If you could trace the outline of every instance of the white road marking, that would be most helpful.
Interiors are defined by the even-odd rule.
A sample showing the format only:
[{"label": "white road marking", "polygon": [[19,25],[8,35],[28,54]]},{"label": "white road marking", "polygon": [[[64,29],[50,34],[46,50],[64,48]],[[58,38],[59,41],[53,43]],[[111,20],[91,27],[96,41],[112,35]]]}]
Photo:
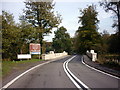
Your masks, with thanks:
[{"label": "white road marking", "polygon": [[120,79],[119,77],[114,76],[110,74],[97,69],[87,64],[83,61],[83,56],[82,59],[82,63],[86,66],[92,69],[101,73],[109,76],[117,79]]},{"label": "white road marking", "polygon": [[[68,76],[77,88],[82,88],[77,84],[77,82],[72,78],[73,76],[83,87],[90,90],[90,88],[84,84],[83,82],[81,81],[69,70],[69,68],[68,68],[68,64],[73,58],[75,58],[76,56],[73,56],[73,57],[64,62],[63,66],[64,70]],[[72,75],[72,77],[70,76],[70,74]],[[66,68],[65,68],[65,65],[66,65]],[[68,69],[66,70],[66,69]],[[68,70],[68,72],[67,71]],[[68,72],[70,72],[68,73]],[[69,74],[69,73],[71,73]]]},{"label": "white road marking", "polygon": [[67,62],[64,62],[63,66],[64,70],[67,75],[77,88],[81,88],[75,81],[69,74],[65,68],[65,63]]},{"label": "white road marking", "polygon": [[36,68],[42,66],[51,62],[55,61],[57,59],[53,60],[40,64],[29,69],[18,76],[9,82],[0,89],[1,90],[7,88],[14,83],[14,82],[27,73]]}]

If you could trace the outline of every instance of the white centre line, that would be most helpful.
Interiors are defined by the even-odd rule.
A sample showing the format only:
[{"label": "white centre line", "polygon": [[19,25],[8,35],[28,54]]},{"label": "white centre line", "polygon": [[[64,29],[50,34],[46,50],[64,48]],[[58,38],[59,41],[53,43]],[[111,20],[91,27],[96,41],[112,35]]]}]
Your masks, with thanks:
[{"label": "white centre line", "polygon": [[[79,84],[81,84],[85,88],[90,90],[90,88],[84,84],[82,81],[81,81],[70,71],[70,69],[68,68],[68,64],[72,59],[75,58],[76,56],[74,56],[63,63],[63,68],[64,68],[64,70],[67,75],[73,83],[78,89],[82,89]],[[79,84],[77,82],[79,82]],[[73,78],[74,77],[74,79]],[[76,79],[74,80],[74,79]],[[77,80],[75,81],[75,80]],[[76,81],[78,81],[76,82]],[[66,68],[65,68],[66,67]]]},{"label": "white centre line", "polygon": [[76,82],[70,75],[67,71],[65,67],[65,63],[67,62],[64,62],[63,66],[64,70],[67,75],[77,88],[81,88],[78,84],[77,82],[76,84]]}]

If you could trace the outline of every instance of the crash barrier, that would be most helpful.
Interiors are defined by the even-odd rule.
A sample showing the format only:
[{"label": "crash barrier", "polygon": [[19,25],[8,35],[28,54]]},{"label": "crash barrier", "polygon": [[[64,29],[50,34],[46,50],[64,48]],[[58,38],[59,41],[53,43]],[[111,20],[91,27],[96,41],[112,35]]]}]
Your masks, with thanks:
[{"label": "crash barrier", "polygon": [[97,59],[97,53],[94,52],[94,50],[90,50],[90,53],[87,49],[86,55],[92,59],[92,61],[96,61]]},{"label": "crash barrier", "polygon": [[53,59],[61,57],[69,55],[68,54],[68,53],[64,51],[63,53],[54,53],[54,51],[50,51],[48,54],[44,54],[42,55],[42,59],[47,60]]}]

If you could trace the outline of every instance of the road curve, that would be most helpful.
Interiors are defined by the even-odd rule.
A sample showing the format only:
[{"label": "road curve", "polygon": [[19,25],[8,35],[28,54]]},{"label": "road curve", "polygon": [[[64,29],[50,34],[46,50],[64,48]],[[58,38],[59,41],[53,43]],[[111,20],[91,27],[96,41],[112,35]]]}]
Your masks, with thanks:
[{"label": "road curve", "polygon": [[[102,89],[100,90],[106,89],[104,90],[108,89],[119,90],[120,86],[119,85],[120,80],[106,75],[96,71],[89,68],[83,64],[81,58],[83,56],[77,55],[75,56],[71,56],[51,62],[42,66],[36,68],[27,73],[21,77],[11,85],[7,88],[67,88],[77,89],[75,82],[79,82],[79,81],[84,84],[78,85],[84,89],[86,89],[82,87],[89,87],[89,89]],[[72,76],[73,74],[78,80],[78,81]],[[69,72],[70,70],[71,72],[71,73]],[[73,81],[71,80],[74,79]],[[65,64],[65,68],[64,66]],[[65,71],[66,69],[66,73]],[[68,74],[70,75],[67,75]],[[83,85],[85,86],[82,86]]]},{"label": "road curve", "polygon": [[102,89],[100,90],[104,89],[108,89],[111,90],[109,89],[115,90],[119,90],[120,88],[120,79],[117,79],[104,74],[89,68],[83,64],[82,63],[82,56],[77,56],[71,60],[68,65],[68,67],[77,78],[78,78],[86,85],[90,88],[93,89]]},{"label": "road curve", "polygon": [[65,61],[71,57],[69,57],[55,61],[52,62],[37,68],[29,72],[20,78],[7,88],[76,88],[75,86],[70,80],[65,73],[62,66],[64,61]]}]

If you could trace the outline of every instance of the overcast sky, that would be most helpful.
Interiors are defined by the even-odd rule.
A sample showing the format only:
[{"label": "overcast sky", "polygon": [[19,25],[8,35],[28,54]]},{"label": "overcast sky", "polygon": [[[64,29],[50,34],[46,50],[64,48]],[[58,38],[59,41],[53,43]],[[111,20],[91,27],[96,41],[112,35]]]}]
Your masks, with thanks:
[{"label": "overcast sky", "polygon": [[[104,31],[102,30],[107,30],[110,34],[115,33],[115,29],[114,29],[111,27],[113,23],[112,14],[111,12],[107,13],[105,12],[103,8],[99,6],[98,2],[100,1],[98,0],[84,0],[84,3],[83,0],[54,0],[54,2],[56,2],[54,9],[55,13],[57,10],[59,14],[60,13],[62,17],[62,22],[59,27],[62,26],[64,26],[68,31],[68,32],[72,38],[74,36],[77,29],[80,24],[78,24],[78,16],[80,16],[80,14],[79,10],[82,9],[86,8],[89,5],[93,5],[91,4],[97,5],[97,11],[99,12],[98,17],[98,18],[100,21],[99,26],[99,30],[97,31],[102,32]],[[21,14],[22,16],[22,11],[25,7],[25,4],[22,2],[25,0],[5,0],[1,2],[0,3],[0,7],[2,4],[2,10],[5,10],[11,12],[9,13],[13,13],[15,21],[18,22],[20,21],[18,19]],[[45,39],[47,41],[52,41],[52,39],[54,36],[54,31],[57,29],[54,29],[52,34],[49,34],[49,36],[46,36]]]}]

